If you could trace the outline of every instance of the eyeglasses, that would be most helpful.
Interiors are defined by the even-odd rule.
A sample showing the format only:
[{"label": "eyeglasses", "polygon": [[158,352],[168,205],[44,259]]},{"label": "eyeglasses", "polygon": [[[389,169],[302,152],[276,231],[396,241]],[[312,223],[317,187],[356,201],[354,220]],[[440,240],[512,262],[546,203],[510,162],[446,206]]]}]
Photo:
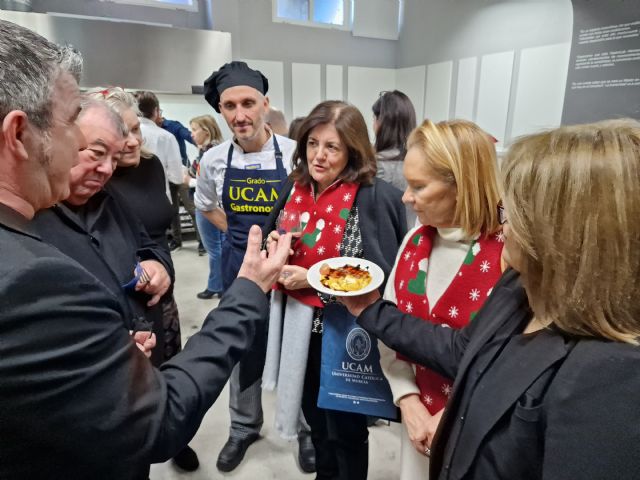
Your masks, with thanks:
[{"label": "eyeglasses", "polygon": [[392,93],[389,91],[380,91],[379,94],[379,98],[380,98],[387,94],[388,93]]},{"label": "eyeglasses", "polygon": [[498,214],[499,225],[504,225],[508,220],[506,214],[505,207],[501,204],[499,204],[497,208]]}]

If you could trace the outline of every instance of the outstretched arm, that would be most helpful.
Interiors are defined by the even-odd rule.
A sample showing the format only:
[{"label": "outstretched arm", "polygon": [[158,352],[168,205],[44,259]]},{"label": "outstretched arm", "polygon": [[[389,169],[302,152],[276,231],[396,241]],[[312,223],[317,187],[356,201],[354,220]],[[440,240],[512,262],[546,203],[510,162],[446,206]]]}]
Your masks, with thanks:
[{"label": "outstretched arm", "polygon": [[469,341],[469,327],[459,330],[443,327],[401,312],[394,303],[379,300],[362,311],[356,322],[375,336],[393,350],[403,355],[417,364],[426,366],[449,378],[456,378],[458,367]]},{"label": "outstretched arm", "polygon": [[[233,368],[266,326],[268,303],[265,292],[275,280],[288,254],[290,235],[272,246],[268,256],[260,251],[261,235],[259,227],[253,227],[241,275],[223,296],[219,307],[208,315],[200,332],[193,336],[182,351],[158,370],[153,368],[123,326],[122,315],[118,302],[96,278],[67,257],[38,257],[27,261],[0,282],[0,299],[2,307],[0,354],[0,421],[2,432],[16,436],[8,441],[18,449],[19,438],[37,438],[40,445],[55,452],[61,460],[72,457],[79,470],[81,465],[110,465],[116,458],[120,468],[167,460],[183,448],[196,432],[204,415],[221,392]],[[100,439],[100,448],[95,448],[96,434]]]}]

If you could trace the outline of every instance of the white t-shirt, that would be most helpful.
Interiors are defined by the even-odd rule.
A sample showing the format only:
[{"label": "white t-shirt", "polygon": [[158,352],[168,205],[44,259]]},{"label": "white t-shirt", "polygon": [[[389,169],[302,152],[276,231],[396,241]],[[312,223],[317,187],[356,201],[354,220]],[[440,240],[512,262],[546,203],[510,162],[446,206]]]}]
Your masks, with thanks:
[{"label": "white t-shirt", "polygon": [[[182,184],[184,179],[184,172],[178,144],[176,138],[170,133],[156,125],[152,120],[145,118],[140,118],[140,125],[141,131],[144,141],[144,146],[158,157],[164,168],[166,180],[174,184]],[[169,192],[167,183],[167,192]]]},{"label": "white t-shirt", "polygon": [[[275,151],[273,139],[271,135],[259,152],[245,153],[235,141],[228,140],[208,150],[201,159],[199,173],[196,183],[196,189],[194,200],[196,207],[202,211],[210,211],[217,207],[222,207],[221,202],[223,191],[224,178],[227,166],[227,159],[229,148],[233,144],[233,151],[231,163],[232,168],[244,169],[269,170],[276,169]],[[275,135],[283,156],[282,161],[287,173],[292,172],[292,159],[296,146],[296,142],[280,135]]]}]

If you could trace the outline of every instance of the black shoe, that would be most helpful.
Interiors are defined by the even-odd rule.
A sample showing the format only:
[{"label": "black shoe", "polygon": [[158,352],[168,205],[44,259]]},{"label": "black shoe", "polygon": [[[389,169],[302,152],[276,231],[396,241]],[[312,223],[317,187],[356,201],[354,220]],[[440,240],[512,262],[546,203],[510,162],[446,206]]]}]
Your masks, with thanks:
[{"label": "black shoe", "polygon": [[188,446],[187,446],[182,450],[173,458],[173,462],[180,468],[183,470],[190,472],[197,470],[199,467],[199,461],[196,452]]},{"label": "black shoe", "polygon": [[181,249],[182,248],[182,244],[177,242],[173,240],[172,239],[169,243],[169,248],[171,252],[177,251]]},{"label": "black shoe", "polygon": [[253,434],[243,439],[229,437],[219,454],[216,465],[217,469],[223,472],[232,472],[242,461],[249,446],[260,438],[258,434]]},{"label": "black shoe", "polygon": [[199,256],[203,256],[207,254],[207,252],[202,243],[199,243],[198,246],[198,254]]},{"label": "black shoe", "polygon": [[316,458],[314,445],[313,445],[310,434],[306,432],[298,435],[299,448],[298,455],[298,462],[301,470],[305,473],[316,473]]},{"label": "black shoe", "polygon": [[197,298],[201,299],[205,299],[220,298],[221,294],[218,292],[214,292],[210,290],[206,289],[204,291],[200,292],[197,294]]}]

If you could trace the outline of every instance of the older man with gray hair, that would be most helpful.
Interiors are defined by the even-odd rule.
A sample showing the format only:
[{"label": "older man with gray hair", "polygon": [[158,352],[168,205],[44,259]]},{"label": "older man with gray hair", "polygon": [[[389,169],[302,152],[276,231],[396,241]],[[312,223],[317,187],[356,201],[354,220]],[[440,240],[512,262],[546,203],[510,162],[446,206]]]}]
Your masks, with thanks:
[{"label": "older man with gray hair", "polygon": [[209,314],[200,332],[191,338],[182,352],[156,370],[139,350],[124,325],[123,310],[116,297],[93,274],[31,232],[30,221],[36,212],[69,196],[69,171],[78,160],[78,154],[87,144],[75,121],[81,108],[77,81],[81,70],[81,57],[70,48],[61,48],[26,29],[0,19],[0,266],[0,359],[0,479],[139,479],[147,473],[150,463],[168,460],[192,438],[205,414],[220,393],[232,369],[265,326],[268,307],[266,293],[276,279],[289,252],[290,235],[267,253],[260,251],[261,229],[253,227],[239,277],[224,295],[217,310]]},{"label": "older man with gray hair", "polygon": [[[77,123],[87,142],[87,147],[79,155],[79,162],[70,170],[70,194],[66,200],[35,214],[32,226],[43,240],[78,262],[102,282],[119,300],[125,311],[125,327],[134,332],[140,332],[139,338],[147,339],[153,330],[158,343],[151,353],[153,365],[160,365],[164,362],[162,312],[158,302],[171,285],[174,270],[170,254],[150,238],[140,221],[128,210],[126,200],[115,192],[104,190],[105,185],[112,176],[125,144],[125,137],[129,133],[120,116],[103,101],[84,99]],[[138,281],[130,283],[136,267],[138,268]]]}]

